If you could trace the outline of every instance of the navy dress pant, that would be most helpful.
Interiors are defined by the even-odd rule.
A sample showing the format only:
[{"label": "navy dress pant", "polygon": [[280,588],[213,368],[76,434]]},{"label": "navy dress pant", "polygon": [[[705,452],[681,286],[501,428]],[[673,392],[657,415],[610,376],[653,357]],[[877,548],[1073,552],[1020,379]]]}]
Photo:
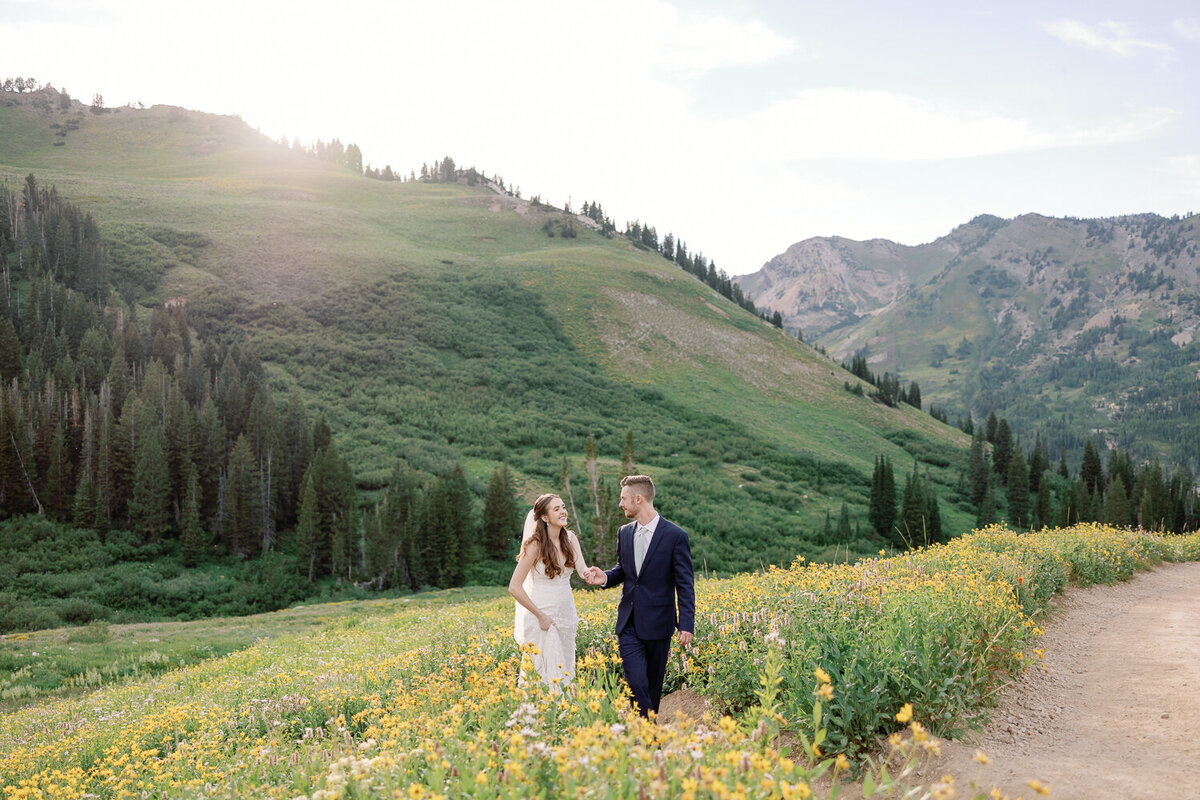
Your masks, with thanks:
[{"label": "navy dress pant", "polygon": [[618,636],[619,651],[622,659],[626,681],[630,688],[639,713],[646,718],[651,710],[658,714],[668,658],[670,653],[671,639],[647,640],[638,638],[633,630],[633,625],[628,625]]}]

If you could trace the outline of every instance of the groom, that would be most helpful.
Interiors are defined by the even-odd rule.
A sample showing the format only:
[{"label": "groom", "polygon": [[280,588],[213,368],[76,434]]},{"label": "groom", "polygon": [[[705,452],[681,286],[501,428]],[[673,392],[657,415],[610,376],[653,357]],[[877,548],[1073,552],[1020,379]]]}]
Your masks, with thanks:
[{"label": "groom", "polygon": [[616,630],[626,680],[642,717],[658,711],[672,636],[678,627],[680,644],[687,648],[693,637],[695,609],[693,570],[688,537],[684,530],[659,516],[653,505],[655,489],[650,476],[633,475],[622,478],[619,506],[631,522],[618,530],[617,566],[606,572],[595,566],[588,569],[588,583],[606,588],[624,584],[617,615]]}]

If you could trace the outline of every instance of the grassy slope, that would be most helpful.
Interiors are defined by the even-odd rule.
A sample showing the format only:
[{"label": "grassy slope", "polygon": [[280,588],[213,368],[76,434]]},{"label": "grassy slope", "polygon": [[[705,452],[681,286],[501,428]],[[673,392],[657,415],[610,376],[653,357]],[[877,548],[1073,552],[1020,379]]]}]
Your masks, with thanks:
[{"label": "grassy slope", "polygon": [[82,695],[99,687],[143,680],[168,670],[227,655],[265,641],[326,629],[350,628],[359,624],[363,619],[397,614],[404,609],[422,609],[457,603],[485,601],[501,596],[502,590],[491,586],[422,593],[411,598],[347,601],[298,606],[264,614],[185,621],[118,624],[95,623],[84,627],[52,629],[29,633],[9,634],[0,639],[0,714],[50,698]]},{"label": "grassy slope", "polygon": [[[30,171],[95,214],[104,230],[132,238],[153,225],[206,234],[212,243],[196,251],[193,265],[170,260],[157,292],[160,299],[216,285],[243,299],[237,317],[260,342],[282,388],[298,380],[311,405],[328,413],[358,473],[383,478],[403,439],[422,439],[387,405],[409,398],[402,361],[350,382],[332,370],[319,350],[405,350],[413,339],[401,323],[389,330],[355,329],[350,320],[324,317],[332,297],[350,317],[356,313],[346,298],[377,299],[381,314],[400,300],[409,277],[424,292],[440,282],[463,288],[498,279],[527,289],[530,309],[550,316],[551,331],[530,346],[556,340],[570,363],[600,380],[587,394],[612,392],[617,406],[591,412],[608,415],[611,424],[599,432],[602,454],[619,455],[618,436],[630,420],[652,467],[670,470],[670,460],[654,458],[656,429],[639,425],[641,388],[652,389],[663,401],[659,425],[684,412],[731,421],[753,440],[847,466],[868,478],[875,453],[888,453],[899,466],[912,459],[885,437],[919,443],[913,448],[956,463],[966,441],[956,432],[911,409],[888,409],[843,391],[846,374],[817,354],[737,308],[659,257],[638,251],[622,238],[607,240],[585,228],[574,241],[547,237],[540,229],[547,213],[479,187],[372,182],[280,147],[249,131],[240,121],[163,107],[84,116],[59,147],[49,123],[70,116],[23,105],[0,109],[0,179],[14,184]],[[865,506],[864,487],[844,483],[821,494],[813,485],[774,486],[810,500],[800,518],[811,525],[845,501]],[[441,359],[454,386],[470,398],[454,343],[422,341],[414,354]],[[562,453],[543,453],[548,466],[526,483],[531,492],[556,470]],[[488,301],[485,296],[461,311],[465,337]],[[478,476],[506,454],[497,452],[468,462]],[[562,451],[582,454],[574,430],[567,430]],[[731,489],[745,460],[719,472]],[[421,295],[408,298],[417,317],[429,310]],[[934,478],[949,485],[955,473],[934,468]],[[709,463],[727,456],[719,436]],[[589,408],[601,402],[589,396],[574,401]],[[427,436],[434,448],[454,442]],[[507,353],[495,357],[518,359],[533,354]],[[964,527],[950,510],[950,527]],[[521,320],[506,319],[517,333]]]}]

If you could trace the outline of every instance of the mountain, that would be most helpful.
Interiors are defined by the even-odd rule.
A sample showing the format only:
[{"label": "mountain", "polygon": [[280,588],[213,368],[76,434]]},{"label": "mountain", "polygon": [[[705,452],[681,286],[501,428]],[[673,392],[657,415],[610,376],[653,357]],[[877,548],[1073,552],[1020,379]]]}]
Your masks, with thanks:
[{"label": "mountain", "polygon": [[1157,457],[1200,469],[1200,393],[1196,382],[1200,353],[1193,338],[1200,325],[1200,263],[1195,216],[1167,218],[1151,214],[1084,220],[1027,214],[1010,220],[981,215],[932,243],[911,247],[880,240],[811,239],[795,244],[756,273],[736,279],[758,306],[780,311],[787,327],[797,328],[840,360],[863,354],[875,373],[892,372],[919,383],[923,397],[953,415],[981,417],[993,412],[1010,420],[1016,430],[1046,433],[1056,454],[1061,447],[1076,459],[1086,439],[1096,435],[1102,444],[1129,450],[1142,459]]},{"label": "mountain", "polygon": [[[183,309],[199,343],[245,337],[280,404],[297,387],[310,411],[323,414],[353,471],[362,505],[369,513],[386,494],[398,461],[427,485],[461,463],[471,484],[476,521],[490,472],[506,463],[525,502],[544,490],[561,491],[564,462],[570,473],[570,496],[584,533],[603,556],[603,528],[616,524],[615,491],[628,433],[632,435],[635,463],[659,480],[662,509],[692,531],[697,565],[721,572],[874,549],[865,512],[874,458],[883,454],[905,471],[917,464],[943,498],[952,494],[968,441],[960,432],[908,407],[890,408],[844,390],[849,375],[828,358],[731,302],[666,259],[620,236],[606,237],[582,217],[513,195],[471,170],[456,170],[444,181],[381,181],[263,137],[239,120],[171,107],[100,109],[83,107],[50,91],[0,95],[0,182],[18,190],[29,174],[94,217],[110,258],[113,304],[121,295],[148,315],[166,305]],[[947,502],[943,515],[948,531],[968,529],[974,515]],[[837,536],[827,530],[845,504],[851,527]]]}]

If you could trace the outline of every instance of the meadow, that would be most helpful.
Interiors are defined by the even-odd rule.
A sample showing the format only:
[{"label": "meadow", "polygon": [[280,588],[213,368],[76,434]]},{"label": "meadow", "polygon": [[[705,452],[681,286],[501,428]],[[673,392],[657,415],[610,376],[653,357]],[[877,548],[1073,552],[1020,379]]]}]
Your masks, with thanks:
[{"label": "meadow", "polygon": [[690,687],[705,697],[712,711],[696,725],[646,725],[628,714],[610,632],[617,597],[600,591],[576,592],[581,617],[578,678],[565,694],[518,683],[523,658],[511,638],[511,601],[493,596],[438,604],[396,601],[367,614],[368,604],[307,631],[298,626],[236,652],[146,678],[129,677],[80,697],[41,699],[0,719],[0,772],[4,798],[266,797],[292,798],[397,797],[673,796],[694,798],[835,796],[844,780],[859,780],[866,794],[897,796],[901,785],[875,765],[895,747],[911,757],[981,720],[999,689],[1038,659],[1039,617],[1064,585],[1119,581],[1162,562],[1200,558],[1200,535],[1162,536],[1086,524],[1025,535],[995,526],[922,551],[843,564],[794,563],[722,580],[701,580],[697,588],[697,643],[672,657],[667,688]]}]

